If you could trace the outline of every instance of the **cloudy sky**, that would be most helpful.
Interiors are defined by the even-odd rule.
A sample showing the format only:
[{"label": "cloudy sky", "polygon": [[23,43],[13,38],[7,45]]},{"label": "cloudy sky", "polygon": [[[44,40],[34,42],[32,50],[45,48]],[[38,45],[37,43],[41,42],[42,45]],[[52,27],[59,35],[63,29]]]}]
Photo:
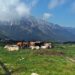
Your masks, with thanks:
[{"label": "cloudy sky", "polygon": [[75,0],[0,0],[0,20],[8,20],[21,17],[24,16],[25,16],[29,15],[27,16],[31,15],[36,17],[41,18],[50,22],[64,26],[66,26],[71,27],[69,26],[75,27]]}]

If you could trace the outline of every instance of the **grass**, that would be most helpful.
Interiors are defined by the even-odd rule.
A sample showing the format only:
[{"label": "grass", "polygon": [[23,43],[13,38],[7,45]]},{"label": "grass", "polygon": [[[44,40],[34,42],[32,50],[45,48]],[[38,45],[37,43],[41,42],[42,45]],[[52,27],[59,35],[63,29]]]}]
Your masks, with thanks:
[{"label": "grass", "polygon": [[[19,51],[12,52],[8,52],[8,51],[4,49],[2,45],[0,47],[0,62],[1,60],[11,73],[11,75],[32,75],[30,74],[34,72],[39,74],[40,75],[75,75],[75,62],[74,62],[75,60],[75,45],[73,44],[74,45],[64,44],[66,45],[62,44],[60,45],[55,45],[55,48],[46,50],[37,50],[23,49]],[[0,67],[0,75],[5,75],[6,72],[5,72],[1,66]],[[69,60],[71,59],[74,60],[74,61]]]}]

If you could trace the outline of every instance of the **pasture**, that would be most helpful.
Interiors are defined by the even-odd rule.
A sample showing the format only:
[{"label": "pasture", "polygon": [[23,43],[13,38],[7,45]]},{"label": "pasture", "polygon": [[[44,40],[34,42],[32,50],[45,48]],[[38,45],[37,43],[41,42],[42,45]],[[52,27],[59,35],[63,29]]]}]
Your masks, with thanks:
[{"label": "pasture", "polygon": [[25,49],[21,49],[18,51],[10,52],[4,49],[4,45],[2,43],[0,46],[0,75],[31,75],[31,73],[38,73],[40,75],[75,75],[75,44],[55,44],[55,47],[52,49],[43,49],[37,50]]}]

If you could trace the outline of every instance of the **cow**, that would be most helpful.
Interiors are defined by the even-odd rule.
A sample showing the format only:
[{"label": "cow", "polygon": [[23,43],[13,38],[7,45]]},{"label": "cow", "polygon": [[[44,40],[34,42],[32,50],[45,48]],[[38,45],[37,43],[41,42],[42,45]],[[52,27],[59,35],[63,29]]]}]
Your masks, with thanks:
[{"label": "cow", "polygon": [[47,49],[47,46],[41,46],[41,49]]},{"label": "cow", "polygon": [[29,42],[29,46],[35,46],[35,42]]},{"label": "cow", "polygon": [[17,44],[16,45],[20,47],[18,48],[22,48],[23,44],[23,42],[17,42]]},{"label": "cow", "polygon": [[19,49],[20,48],[16,45],[5,45],[7,46],[3,47],[9,51],[18,51]]},{"label": "cow", "polygon": [[37,41],[35,42],[30,42],[30,46],[37,46],[42,47],[40,46],[44,45],[44,42]]},{"label": "cow", "polygon": [[51,49],[52,47],[52,43],[43,43],[45,44],[40,47],[43,49]]},{"label": "cow", "polygon": [[30,47],[33,51],[34,49],[39,50],[41,48],[38,46],[30,46]]},{"label": "cow", "polygon": [[29,42],[23,42],[22,45],[23,48],[28,48],[29,46]]}]

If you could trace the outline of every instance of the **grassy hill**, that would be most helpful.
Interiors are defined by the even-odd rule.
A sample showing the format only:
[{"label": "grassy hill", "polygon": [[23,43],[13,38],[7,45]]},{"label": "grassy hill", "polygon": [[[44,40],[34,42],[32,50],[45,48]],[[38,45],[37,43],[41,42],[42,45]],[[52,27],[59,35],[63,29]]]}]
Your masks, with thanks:
[{"label": "grassy hill", "polygon": [[12,52],[8,52],[8,51],[4,49],[2,45],[0,47],[0,75],[6,75],[6,73],[2,67],[4,65],[6,67],[6,71],[10,73],[9,75],[32,75],[30,74],[34,72],[39,74],[40,75],[75,75],[75,45],[73,44],[64,44],[66,45],[62,44],[57,44],[56,43],[55,48],[46,50],[37,50],[23,49],[17,52],[18,51]]}]

